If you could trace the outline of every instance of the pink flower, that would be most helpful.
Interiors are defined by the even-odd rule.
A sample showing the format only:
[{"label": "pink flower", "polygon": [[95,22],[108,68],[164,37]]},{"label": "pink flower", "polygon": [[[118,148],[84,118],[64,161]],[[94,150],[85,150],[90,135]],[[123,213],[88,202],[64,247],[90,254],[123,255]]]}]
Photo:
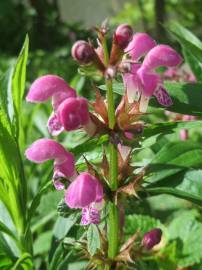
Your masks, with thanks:
[{"label": "pink flower", "polygon": [[60,184],[59,178],[66,178],[71,179],[71,177],[75,176],[76,173],[75,168],[74,158],[72,154],[70,152],[66,151],[64,147],[58,143],[53,140],[43,138],[45,139],[40,139],[36,141],[26,150],[25,154],[27,158],[28,159],[36,163],[42,163],[48,160],[54,160],[54,176],[53,178],[56,189],[60,189],[64,188],[64,184],[63,186],[61,182]]},{"label": "pink flower", "polygon": [[[129,101],[130,102],[136,96],[141,97],[140,102],[140,111],[145,112],[148,106],[149,98],[153,95],[155,96],[160,104],[167,107],[172,105],[172,101],[169,95],[166,90],[163,86],[163,81],[160,76],[155,70],[157,68],[162,66],[169,67],[173,67],[181,63],[181,58],[179,54],[174,50],[170,47],[166,45],[158,45],[152,48],[154,44],[150,39],[145,37],[148,43],[148,46],[145,45],[144,48],[141,48],[141,44],[137,41],[142,39],[138,37],[136,42],[133,41],[134,45],[133,49],[137,48],[137,53],[135,54],[136,60],[145,52],[144,49],[148,52],[143,61],[142,65],[138,64],[135,64],[135,68],[133,67],[130,75],[127,74],[123,77]],[[129,49],[133,46],[129,44]]]},{"label": "pink flower", "polygon": [[125,50],[125,52],[129,54],[131,56],[132,60],[137,61],[144,55],[148,52],[155,46],[156,46],[156,43],[148,34],[144,33],[135,33],[131,41]]},{"label": "pink flower", "polygon": [[46,75],[41,77],[34,81],[30,88],[30,89],[26,98],[27,101],[37,103],[45,102],[46,101],[50,98],[52,98],[52,104],[54,112],[51,115],[49,119],[47,124],[49,132],[51,135],[56,136],[61,133],[64,129],[60,122],[59,121],[57,115],[57,110],[59,106],[64,100],[69,98],[72,97],[76,97],[76,91],[72,88],[61,78],[55,75]]},{"label": "pink flower", "polygon": [[78,98],[69,98],[63,101],[58,108],[57,113],[59,121],[62,125],[67,131],[75,130],[87,124],[90,120],[90,118],[88,108],[88,104],[86,99],[77,97]]},{"label": "pink flower", "polygon": [[146,56],[143,62],[143,66],[149,70],[151,70],[155,69],[159,67],[174,67],[181,63],[182,59],[180,55],[173,49],[170,46],[166,45],[158,45],[149,51],[149,52]]},{"label": "pink flower", "polygon": [[33,82],[27,95],[26,100],[29,102],[36,103],[40,103],[46,101],[50,98],[53,97],[53,103],[56,104],[54,103],[58,104],[54,106],[54,109],[65,99],[69,97],[73,97],[77,96],[75,90],[70,87],[63,79],[58,76],[54,75],[46,75],[37,79]]},{"label": "pink flower", "polygon": [[71,208],[84,208],[90,206],[92,203],[101,201],[103,197],[103,188],[99,181],[95,177],[90,174],[86,172],[83,172],[72,182],[68,188],[65,193],[65,201],[67,205]]}]

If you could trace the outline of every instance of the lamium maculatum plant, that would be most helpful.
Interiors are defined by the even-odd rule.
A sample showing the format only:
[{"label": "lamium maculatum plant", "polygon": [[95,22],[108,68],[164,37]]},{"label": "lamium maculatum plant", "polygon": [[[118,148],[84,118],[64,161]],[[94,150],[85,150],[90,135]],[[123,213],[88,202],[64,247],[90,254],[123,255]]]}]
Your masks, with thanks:
[{"label": "lamium maculatum plant", "polygon": [[[80,242],[80,253],[88,262],[88,269],[127,269],[146,254],[152,254],[154,246],[160,243],[163,237],[161,229],[155,228],[141,236],[141,226],[128,240],[124,235],[123,227],[124,221],[124,206],[128,198],[133,196],[134,200],[139,200],[139,194],[144,189],[143,184],[144,176],[147,171],[146,167],[140,170],[132,162],[133,146],[141,147],[140,142],[144,133],[144,129],[147,124],[143,120],[148,113],[148,107],[150,100],[155,98],[159,104],[167,109],[172,105],[173,101],[164,85],[164,76],[158,72],[159,67],[173,68],[178,66],[182,61],[181,57],[174,49],[167,45],[159,44],[146,33],[133,33],[133,29],[127,23],[117,26],[110,40],[110,33],[106,25],[97,30],[97,46],[91,40],[87,41],[79,40],[72,46],[72,56],[84,73],[92,66],[97,74],[105,81],[105,86],[100,87],[95,85],[91,90],[95,97],[93,102],[77,95],[77,91],[71,87],[61,77],[54,75],[46,75],[36,79],[31,86],[26,98],[27,102],[38,103],[45,102],[51,98],[53,111],[47,122],[48,130],[53,139],[43,138],[34,142],[25,152],[27,159],[36,163],[42,163],[52,159],[54,170],[52,178],[54,187],[58,190],[64,190],[64,203],[73,211],[77,211],[81,214],[80,225],[87,231],[98,230],[96,235],[99,239],[100,245],[95,248],[94,252],[89,251],[89,244],[86,240],[86,234]],[[77,166],[76,157],[58,142],[56,140],[56,136],[63,132],[70,132],[83,129],[89,137],[97,140],[104,136],[108,141],[103,147],[103,155],[102,160],[99,164],[90,162],[84,156],[86,164],[86,171]],[[115,99],[116,86],[115,81],[123,79],[124,91],[121,100]],[[101,89],[107,91],[101,93]]]}]

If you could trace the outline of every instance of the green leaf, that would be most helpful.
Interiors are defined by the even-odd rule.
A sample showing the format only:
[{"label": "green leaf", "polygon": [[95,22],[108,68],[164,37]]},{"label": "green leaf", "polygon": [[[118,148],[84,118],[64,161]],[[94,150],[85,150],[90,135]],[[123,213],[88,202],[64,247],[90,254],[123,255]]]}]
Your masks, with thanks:
[{"label": "green leaf", "polygon": [[171,22],[173,23],[169,23],[168,28],[167,28],[176,38],[183,47],[190,52],[201,62],[202,62],[202,42],[193,34],[188,30],[176,22]]},{"label": "green leaf", "polygon": [[28,253],[23,253],[19,259],[17,261],[13,267],[12,270],[21,270],[21,269],[25,270],[29,270],[33,269],[32,258],[32,256]]},{"label": "green leaf", "polygon": [[[28,49],[28,42],[26,38],[25,46],[13,69],[6,74],[0,81],[0,146],[1,144],[0,153],[0,162],[1,166],[0,177],[0,196],[1,200],[7,208],[17,228],[22,231],[25,226],[27,191],[26,178],[25,180],[22,161],[20,153],[18,137],[16,132],[19,127],[18,115],[20,112],[22,94],[16,93],[18,92],[22,93],[23,83],[25,79],[25,71]],[[21,88],[17,89],[17,84]]]},{"label": "green leaf", "polygon": [[34,215],[36,210],[40,203],[42,196],[48,192],[51,188],[52,187],[52,183],[49,182],[45,184],[33,199],[30,206],[28,213],[28,220],[31,220],[32,216]]},{"label": "green leaf", "polygon": [[202,62],[198,61],[198,60],[192,53],[192,52],[187,49],[183,48],[183,54],[184,56],[186,61],[190,67],[193,73],[198,81],[202,81]]},{"label": "green leaf", "polygon": [[143,133],[143,137],[150,137],[157,134],[161,133],[162,134],[166,134],[170,133],[175,132],[181,129],[189,129],[202,126],[202,121],[198,121],[185,121],[169,122],[165,122],[149,125],[145,127]]},{"label": "green leaf", "polygon": [[15,112],[15,119],[14,119],[16,126],[16,131],[18,134],[20,125],[21,109],[21,105],[24,93],[25,88],[26,72],[26,68],[28,56],[29,44],[29,40],[28,36],[26,36],[25,41],[19,56],[15,65],[14,68],[12,75],[12,81],[11,86],[12,90],[13,104]]},{"label": "green leaf", "polygon": [[202,170],[187,170],[189,171],[184,171],[174,175],[167,177],[160,181],[155,184],[149,184],[146,189],[147,190],[147,194],[151,195],[166,194],[170,194],[175,196],[181,198],[191,201],[191,202],[199,205],[202,206]]},{"label": "green leaf", "polygon": [[202,237],[202,224],[199,220],[200,216],[195,210],[184,210],[186,211],[181,211],[177,213],[175,218],[168,227],[169,235],[170,240],[177,242],[177,262],[180,267],[188,267],[200,262],[202,259],[202,251],[201,247]]},{"label": "green leaf", "polygon": [[41,254],[43,254],[49,251],[51,244],[52,235],[52,231],[46,231],[44,232],[39,235],[34,243],[34,254],[35,256]]},{"label": "green leaf", "polygon": [[185,142],[169,142],[159,151],[151,162],[148,166],[147,174],[145,179],[149,184],[157,182],[167,177],[175,174],[181,171],[186,170],[192,168],[200,168],[202,165],[202,161],[201,157],[202,153],[202,145],[194,143],[190,141]]},{"label": "green leaf", "polygon": [[63,198],[59,203],[57,207],[57,211],[60,216],[65,218],[69,216],[74,210],[68,207]]},{"label": "green leaf", "polygon": [[[202,116],[202,107],[201,103],[202,97],[202,83],[178,83],[164,82],[164,85],[166,89],[171,97],[173,101],[173,105],[168,108],[169,110],[177,113],[194,115],[198,116]],[[125,94],[124,93],[124,85],[121,83],[117,83],[113,85],[113,91],[118,94],[121,95]],[[162,108],[166,109],[158,103],[155,98],[151,98],[149,105],[153,107]],[[106,91],[106,86],[103,85],[99,87],[99,88]]]},{"label": "green leaf", "polygon": [[97,249],[101,248],[100,247],[100,239],[99,232],[95,224],[90,224],[89,228],[88,226],[87,237],[87,247],[90,254],[92,256],[96,253]]},{"label": "green leaf", "polygon": [[16,236],[15,235],[4,223],[0,221],[0,231],[6,234],[16,241],[18,241]]},{"label": "green leaf", "polygon": [[58,218],[55,224],[53,231],[53,233],[56,238],[60,239],[64,238],[77,221],[80,216],[80,213],[75,212],[67,217],[68,218],[58,217]]},{"label": "green leaf", "polygon": [[133,235],[138,231],[139,231],[139,237],[138,235],[139,240],[142,238],[145,233],[155,228],[161,228],[164,232],[165,234],[165,230],[166,230],[162,223],[159,220],[149,216],[133,214],[131,215],[126,216],[125,220],[125,224],[124,228],[125,236],[128,238]]}]

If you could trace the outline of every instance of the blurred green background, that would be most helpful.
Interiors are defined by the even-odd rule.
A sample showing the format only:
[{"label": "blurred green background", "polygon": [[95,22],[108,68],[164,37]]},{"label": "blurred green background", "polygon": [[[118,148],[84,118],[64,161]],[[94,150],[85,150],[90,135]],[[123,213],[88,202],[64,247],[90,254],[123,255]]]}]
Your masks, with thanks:
[{"label": "blurred green background", "polygon": [[129,1],[119,0],[19,0],[0,0],[0,7],[0,74],[6,70],[20,49],[27,32],[30,38],[30,47],[31,53],[29,58],[28,77],[28,82],[41,75],[47,73],[56,73],[64,77],[65,79],[70,80],[75,73],[76,67],[70,56],[71,47],[74,41],[81,38],[87,38],[92,31],[93,26],[99,26],[105,18],[109,18],[112,24],[118,24],[124,22],[130,23],[134,27],[135,31],[145,31],[149,33],[160,42],[171,43],[173,42],[169,34],[166,30],[166,23],[177,19],[183,26],[187,27],[196,34],[199,38],[202,37],[202,17],[200,13],[201,9],[201,0],[131,0]]}]

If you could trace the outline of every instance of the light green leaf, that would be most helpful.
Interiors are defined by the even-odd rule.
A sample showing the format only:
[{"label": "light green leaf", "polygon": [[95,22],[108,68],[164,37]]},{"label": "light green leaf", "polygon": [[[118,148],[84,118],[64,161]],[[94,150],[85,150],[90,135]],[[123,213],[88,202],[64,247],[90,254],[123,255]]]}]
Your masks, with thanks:
[{"label": "light green leaf", "polygon": [[35,256],[41,254],[43,254],[49,251],[51,244],[52,235],[52,231],[48,231],[44,232],[39,235],[34,243],[34,254]]},{"label": "light green leaf", "polygon": [[165,235],[166,230],[162,223],[159,220],[149,216],[133,214],[131,215],[126,216],[125,220],[125,224],[124,228],[125,236],[128,238],[133,235],[138,231],[139,231],[139,239],[141,239],[145,233],[155,228],[161,228],[164,232]]},{"label": "light green leaf", "polygon": [[17,135],[19,132],[20,123],[21,111],[21,106],[25,88],[26,72],[26,68],[28,56],[29,44],[29,40],[28,36],[26,36],[25,41],[19,56],[13,70],[12,77],[11,88],[12,90],[13,104],[15,112],[15,120],[14,118]]},{"label": "light green leaf", "polygon": [[77,221],[80,215],[81,214],[76,212],[66,217],[68,218],[58,217],[58,218],[55,224],[53,231],[54,236],[59,239],[60,239],[64,238]]},{"label": "light green leaf", "polygon": [[100,247],[100,238],[98,230],[95,224],[90,224],[89,228],[88,226],[87,237],[87,244],[88,250],[91,256],[93,256]]},{"label": "light green leaf", "polygon": [[194,210],[184,210],[186,211],[181,211],[176,214],[176,218],[172,221],[168,228],[170,240],[175,240],[177,243],[177,262],[180,267],[188,267],[200,262],[202,259],[202,251],[201,247],[202,237],[202,224],[199,220],[200,215]]}]

